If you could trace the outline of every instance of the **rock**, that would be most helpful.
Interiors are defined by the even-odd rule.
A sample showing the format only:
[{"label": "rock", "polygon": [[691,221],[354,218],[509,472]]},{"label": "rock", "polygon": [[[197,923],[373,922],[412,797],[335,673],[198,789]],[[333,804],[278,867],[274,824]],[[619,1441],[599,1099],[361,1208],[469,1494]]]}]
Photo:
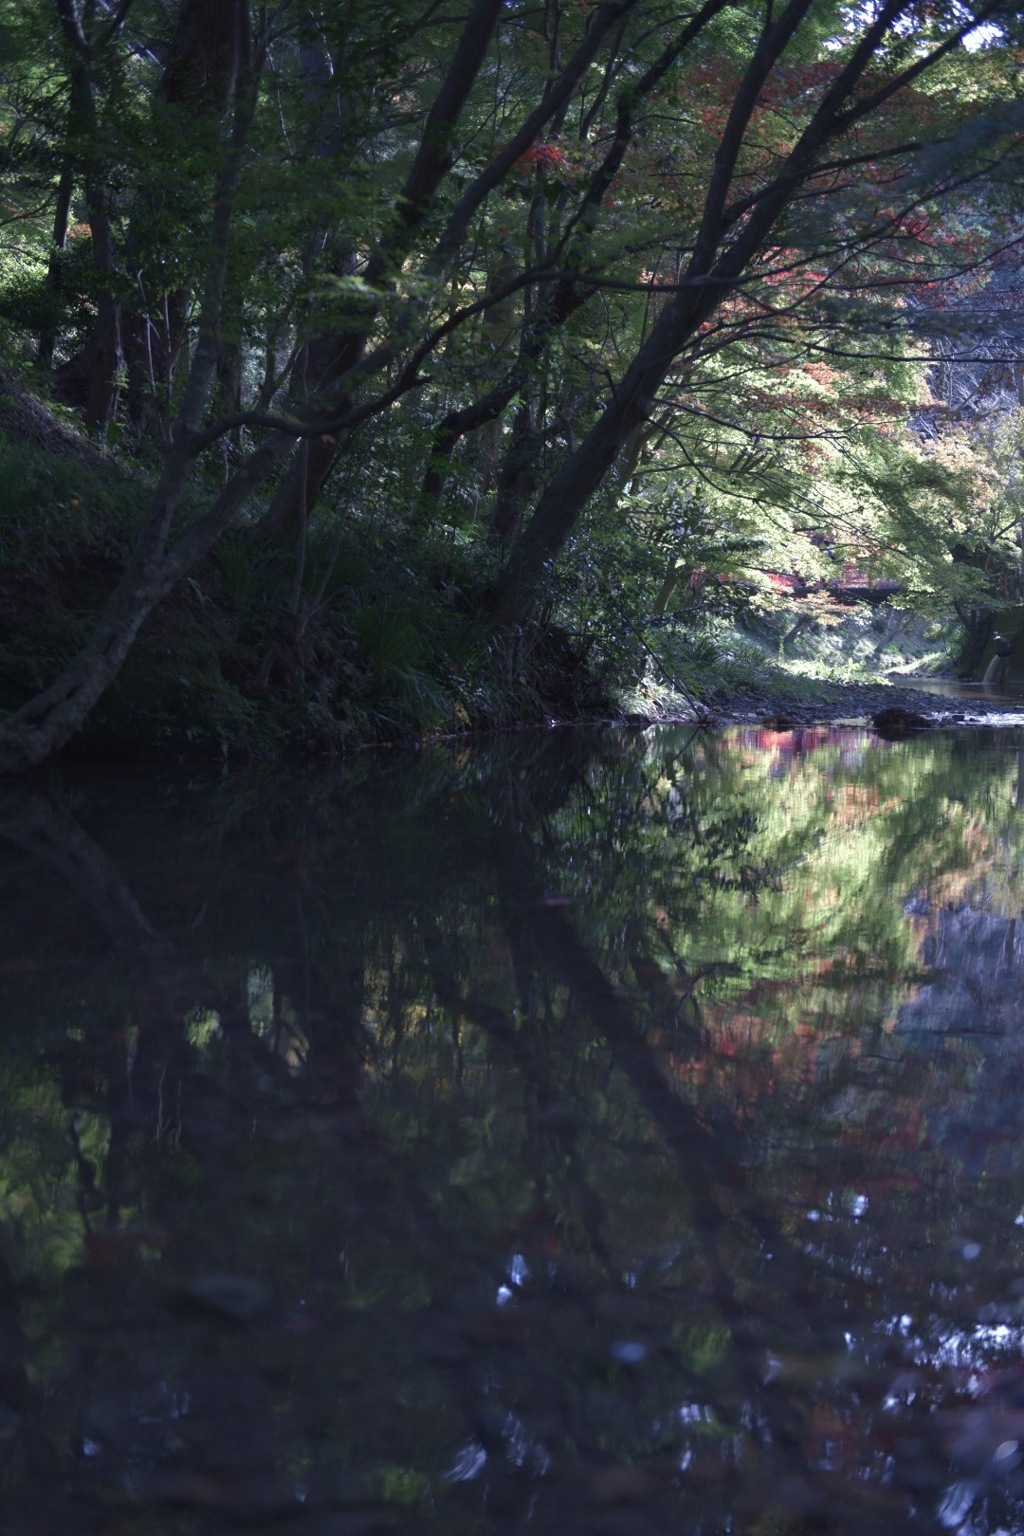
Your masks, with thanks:
[{"label": "rock", "polygon": [[928,730],[932,728],[933,722],[930,718],[913,710],[900,707],[891,707],[881,710],[872,716],[872,724],[875,731],[885,739],[900,740],[918,731]]},{"label": "rock", "polygon": [[238,1274],[210,1274],[194,1280],[186,1289],[187,1298],[199,1306],[234,1322],[243,1323],[251,1321],[270,1305],[270,1292],[262,1282],[251,1277]]}]

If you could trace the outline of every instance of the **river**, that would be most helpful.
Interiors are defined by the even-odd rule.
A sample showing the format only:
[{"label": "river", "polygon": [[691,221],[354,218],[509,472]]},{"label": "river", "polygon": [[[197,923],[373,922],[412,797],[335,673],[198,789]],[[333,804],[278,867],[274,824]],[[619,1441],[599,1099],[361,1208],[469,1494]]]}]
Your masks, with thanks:
[{"label": "river", "polygon": [[568,730],[361,757],[341,767],[269,773],[86,771],[0,793],[0,1529],[4,1536],[266,1533],[270,1536],[724,1533],[1024,1533],[1024,736],[968,729],[892,743],[855,728],[750,729]]}]

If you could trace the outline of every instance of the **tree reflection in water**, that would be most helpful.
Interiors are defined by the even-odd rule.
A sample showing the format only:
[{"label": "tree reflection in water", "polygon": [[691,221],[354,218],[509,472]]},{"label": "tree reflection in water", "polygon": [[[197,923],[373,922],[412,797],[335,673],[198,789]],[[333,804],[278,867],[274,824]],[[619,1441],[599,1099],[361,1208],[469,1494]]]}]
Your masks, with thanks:
[{"label": "tree reflection in water", "polygon": [[263,1530],[341,1536],[366,1532],[1005,1531],[1024,1529],[1024,1226],[1020,763],[1007,742],[961,735],[886,746],[855,730],[699,736],[667,729],[650,735],[559,733],[477,749],[397,754],[279,781],[70,777],[55,796],[8,789],[0,802],[0,991],[6,1023],[0,1064],[0,1451],[5,1533]]}]

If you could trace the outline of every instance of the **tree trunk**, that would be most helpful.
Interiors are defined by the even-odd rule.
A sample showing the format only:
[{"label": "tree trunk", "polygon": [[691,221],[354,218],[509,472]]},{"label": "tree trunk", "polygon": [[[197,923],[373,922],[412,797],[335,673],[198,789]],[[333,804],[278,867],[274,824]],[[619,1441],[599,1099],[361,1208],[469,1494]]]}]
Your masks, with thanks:
[{"label": "tree trunk", "polygon": [[[57,13],[68,49],[69,104],[67,138],[81,157],[81,172],[98,289],[97,318],[92,339],[83,356],[63,370],[64,379],[80,389],[86,425],[97,429],[106,426],[116,410],[121,376],[124,365],[121,331],[121,306],[117,293],[119,276],[102,131],[97,111],[96,68],[127,15],[127,6],[97,29],[94,5],[81,12],[73,0],[56,0]],[[60,189],[69,200],[74,177],[69,163]],[[55,235],[66,229],[66,211],[62,221],[58,204]]]},{"label": "tree trunk", "polygon": [[995,627],[994,615],[990,609],[969,606],[955,601],[954,608],[964,630],[964,641],[957,659],[957,670],[962,677],[974,678]]},{"label": "tree trunk", "polygon": [[121,342],[121,305],[116,297],[117,275],[116,249],[110,212],[110,195],[104,179],[103,168],[97,162],[99,129],[96,112],[94,85],[86,62],[76,58],[72,72],[72,118],[91,143],[84,176],[85,201],[92,240],[93,261],[100,287],[95,328],[87,351],[88,369],[83,407],[86,425],[94,429],[105,427],[115,414],[124,360]]},{"label": "tree trunk", "polygon": [[523,622],[531,608],[535,589],[544,567],[559,555],[590,496],[605,477],[631,432],[647,420],[652,410],[655,392],[663,381],[685,337],[697,329],[705,317],[704,308],[715,301],[700,296],[700,290],[683,290],[666,310],[622,380],[593,429],[558,471],[542,494],[531,519],[518,538],[491,595],[490,605],[498,625],[512,628]]},{"label": "tree trunk", "polygon": [[510,545],[519,533],[524,515],[538,484],[542,438],[535,428],[532,408],[525,401],[516,412],[508,448],[498,478],[496,495],[490,530],[492,539],[501,545]]},{"label": "tree trunk", "polygon": [[58,185],[52,232],[52,246],[46,280],[46,293],[53,306],[52,314],[48,313],[38,338],[37,355],[38,361],[43,368],[51,369],[59,324],[57,310],[63,287],[63,260],[66,244],[76,170],[69,154],[65,153]]},{"label": "tree trunk", "polygon": [[518,370],[514,370],[505,380],[471,405],[451,412],[443,419],[435,431],[428,457],[420,495],[421,507],[425,513],[436,509],[443,496],[452,454],[457,444],[464,435],[497,422],[502,412],[516,394],[521,382]]},{"label": "tree trunk", "polygon": [[[332,435],[306,440],[294,453],[289,467],[258,526],[259,535],[291,542],[297,536],[336,460],[339,450],[336,436]],[[359,362],[365,346],[363,335],[362,336],[317,338],[307,344],[298,375],[315,393],[328,390]],[[334,400],[334,408],[339,414],[347,410],[351,402],[348,396]]]},{"label": "tree trunk", "polygon": [[[178,286],[170,289],[158,252],[139,252],[138,223],[139,204],[145,204],[147,217],[152,220],[156,211],[152,192],[142,191],[127,239],[128,252],[135,252],[134,285],[138,301],[127,306],[123,324],[129,417],[138,428],[150,427],[165,436],[171,419],[169,406],[176,362],[185,344],[189,289]],[[231,96],[237,67],[236,30],[236,0],[180,0],[176,24],[157,94],[157,111],[163,119],[177,119],[183,141],[197,132],[211,132],[225,112]],[[238,372],[237,347],[230,336],[222,342],[223,355],[218,365],[220,398],[225,402],[233,397],[230,377]]]}]

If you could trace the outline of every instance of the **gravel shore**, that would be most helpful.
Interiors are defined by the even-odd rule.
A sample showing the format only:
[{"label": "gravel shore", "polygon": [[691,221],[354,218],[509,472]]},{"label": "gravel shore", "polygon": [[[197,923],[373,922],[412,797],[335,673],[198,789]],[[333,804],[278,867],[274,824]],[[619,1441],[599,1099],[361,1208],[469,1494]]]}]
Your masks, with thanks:
[{"label": "gravel shore", "polygon": [[799,692],[772,691],[770,695],[741,689],[709,702],[709,712],[715,723],[775,722],[796,725],[870,720],[885,711],[902,711],[921,718],[934,727],[977,724],[1024,725],[1024,701],[985,695],[980,688],[968,696],[920,689],[897,682],[870,684],[820,682],[802,686]]}]

